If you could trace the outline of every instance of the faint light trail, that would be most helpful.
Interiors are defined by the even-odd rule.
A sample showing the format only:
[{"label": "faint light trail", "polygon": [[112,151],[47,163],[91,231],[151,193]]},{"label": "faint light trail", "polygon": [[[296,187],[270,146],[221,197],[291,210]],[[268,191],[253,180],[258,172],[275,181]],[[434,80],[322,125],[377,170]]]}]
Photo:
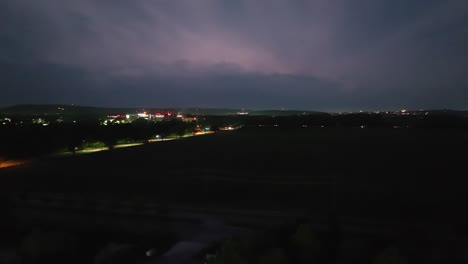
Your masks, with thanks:
[{"label": "faint light trail", "polygon": [[0,161],[0,168],[3,168],[17,166],[23,165],[27,163],[26,161],[16,160],[8,160],[6,161]]}]

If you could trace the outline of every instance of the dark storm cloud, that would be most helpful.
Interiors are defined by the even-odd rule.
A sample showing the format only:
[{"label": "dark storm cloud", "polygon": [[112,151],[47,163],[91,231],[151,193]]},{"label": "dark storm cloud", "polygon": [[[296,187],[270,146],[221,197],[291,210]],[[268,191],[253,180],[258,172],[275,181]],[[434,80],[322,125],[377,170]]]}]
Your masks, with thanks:
[{"label": "dark storm cloud", "polygon": [[157,1],[145,0],[121,1],[7,0],[0,4],[0,61],[2,69],[0,105],[20,103],[68,103],[102,105],[226,106],[235,107],[276,108],[280,107],[331,110],[402,107],[409,108],[437,108],[441,107],[468,108],[467,78],[464,71],[467,67],[467,5],[465,1],[451,0],[447,1],[419,0],[303,1],[274,0],[264,1],[243,0]]}]

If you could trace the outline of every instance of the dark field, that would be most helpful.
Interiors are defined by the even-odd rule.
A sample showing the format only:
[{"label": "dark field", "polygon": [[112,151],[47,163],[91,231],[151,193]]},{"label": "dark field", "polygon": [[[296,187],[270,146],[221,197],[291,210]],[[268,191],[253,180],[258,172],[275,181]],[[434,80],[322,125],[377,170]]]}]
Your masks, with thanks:
[{"label": "dark field", "polygon": [[457,130],[326,128],[308,128],[287,130],[279,128],[246,128],[239,131],[220,133],[123,149],[37,161],[25,167],[10,168],[0,171],[2,179],[1,191],[5,193],[27,194],[32,193],[54,193],[91,198],[112,197],[117,199],[148,200],[163,204],[177,204],[222,207],[266,209],[303,209],[320,212],[327,212],[336,208],[338,213],[353,216],[408,220],[424,219],[434,221],[464,221],[463,208],[466,197],[464,179],[466,172],[468,141],[467,131]]}]

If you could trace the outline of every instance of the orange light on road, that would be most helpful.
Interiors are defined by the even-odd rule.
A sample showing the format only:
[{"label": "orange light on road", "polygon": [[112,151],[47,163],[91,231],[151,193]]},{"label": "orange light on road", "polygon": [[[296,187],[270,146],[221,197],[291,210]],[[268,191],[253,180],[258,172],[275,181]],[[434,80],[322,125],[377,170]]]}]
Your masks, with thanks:
[{"label": "orange light on road", "polygon": [[18,166],[22,165],[26,163],[25,161],[12,160],[9,160],[5,161],[0,161],[0,168],[12,167],[13,166]]}]

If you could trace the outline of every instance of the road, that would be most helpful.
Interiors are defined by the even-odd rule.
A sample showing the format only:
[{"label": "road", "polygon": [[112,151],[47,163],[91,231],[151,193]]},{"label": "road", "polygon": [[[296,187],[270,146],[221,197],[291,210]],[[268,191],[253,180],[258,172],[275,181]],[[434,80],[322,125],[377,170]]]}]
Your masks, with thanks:
[{"label": "road", "polygon": [[[6,160],[4,161],[0,160],[0,169],[5,168],[25,165],[33,161],[35,159],[30,159],[28,160]],[[92,153],[109,150],[106,146],[103,148],[90,148],[76,151],[75,154],[80,155]],[[115,149],[131,147],[140,146],[146,143],[139,142],[137,143],[121,144],[113,146]],[[182,139],[179,137],[169,137],[165,139],[153,139],[148,141],[148,143],[152,143],[159,142],[175,140]],[[67,151],[66,152],[56,153],[51,155],[51,157],[71,156],[74,153]],[[188,134],[183,136],[182,138],[204,135],[214,133],[210,131],[208,132],[200,132],[196,134]]]},{"label": "road", "polygon": [[29,162],[26,160],[7,160],[5,161],[0,161],[0,169],[3,168],[11,167],[16,166],[20,166],[25,164]]}]

